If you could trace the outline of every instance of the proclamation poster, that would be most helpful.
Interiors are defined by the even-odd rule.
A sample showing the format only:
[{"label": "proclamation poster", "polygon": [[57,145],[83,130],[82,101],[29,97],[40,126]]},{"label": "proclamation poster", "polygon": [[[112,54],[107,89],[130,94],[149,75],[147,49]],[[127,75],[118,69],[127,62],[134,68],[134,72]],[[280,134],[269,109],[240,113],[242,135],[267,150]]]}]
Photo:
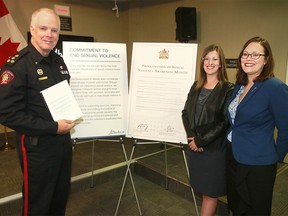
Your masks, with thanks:
[{"label": "proclamation poster", "polygon": [[142,139],[152,140],[175,143],[187,143],[186,136],[181,115],[189,90],[195,79],[195,75],[197,54],[197,44],[185,43],[134,43],[133,45],[128,105],[128,125],[127,136]]},{"label": "proclamation poster", "polygon": [[126,44],[116,43],[81,42],[63,42],[63,57],[71,75],[70,86],[77,102],[83,114],[81,120],[77,121],[75,126],[71,134],[72,138],[87,138],[104,137],[124,135],[126,130],[127,121],[126,112],[127,108],[126,106],[128,98],[127,65]]}]

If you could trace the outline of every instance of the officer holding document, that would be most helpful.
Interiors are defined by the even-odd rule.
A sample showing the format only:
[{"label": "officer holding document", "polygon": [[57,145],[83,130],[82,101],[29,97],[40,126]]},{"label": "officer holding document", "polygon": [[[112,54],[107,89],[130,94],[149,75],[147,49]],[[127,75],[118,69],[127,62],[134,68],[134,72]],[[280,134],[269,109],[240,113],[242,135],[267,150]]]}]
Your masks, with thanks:
[{"label": "officer holding document", "polygon": [[40,92],[64,80],[69,82],[70,76],[67,68],[62,58],[52,50],[56,45],[59,37],[60,25],[60,21],[59,17],[53,10],[46,8],[42,8],[35,11],[32,15],[30,30],[32,36],[29,45],[14,56],[10,57],[0,72],[0,123],[16,131],[17,133],[17,141],[16,145],[23,174],[23,215],[64,215],[70,189],[72,150],[70,131],[74,126],[73,121],[63,119],[54,121]]}]

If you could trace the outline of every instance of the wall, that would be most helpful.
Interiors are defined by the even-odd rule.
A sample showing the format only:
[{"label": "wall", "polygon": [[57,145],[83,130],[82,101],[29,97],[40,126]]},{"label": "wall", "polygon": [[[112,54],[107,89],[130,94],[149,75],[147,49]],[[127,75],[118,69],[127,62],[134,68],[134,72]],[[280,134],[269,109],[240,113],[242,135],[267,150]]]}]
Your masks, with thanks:
[{"label": "wall", "polygon": [[107,42],[126,42],[127,38],[127,13],[121,13],[121,19],[117,19],[114,12],[110,9],[114,6],[114,3],[104,4],[96,4],[92,7],[78,4],[70,4],[64,3],[67,1],[59,0],[3,0],[23,35],[26,37],[29,28],[31,15],[33,11],[41,7],[47,7],[53,9],[55,4],[62,5],[70,6],[71,11],[72,23],[72,31],[66,31],[60,32],[64,34],[78,35],[93,36],[96,41]]},{"label": "wall", "polygon": [[[119,3],[120,18],[116,18],[112,8],[114,4],[113,0],[107,3],[96,3],[92,6],[83,4],[68,3],[64,0],[3,0],[25,38],[29,27],[30,17],[32,12],[39,7],[49,7],[53,8],[54,4],[67,5],[71,7],[71,11],[73,27],[73,32],[62,32],[66,34],[93,36],[97,42],[119,42],[127,43],[128,51],[128,60],[130,64],[132,42],[177,42],[175,38],[175,31],[176,27],[175,18],[175,12],[176,8],[181,6],[192,7],[196,7],[197,11],[197,18],[198,40],[196,41],[199,45],[199,55],[204,47],[212,43],[217,43],[223,47],[227,58],[233,58],[237,57],[242,45],[250,38],[257,35],[264,37],[269,41],[273,51],[276,64],[275,69],[275,73],[278,78],[285,81],[287,64],[288,44],[286,41],[288,37],[288,29],[284,26],[288,19],[288,1],[282,0],[186,0],[163,3],[152,2],[147,3],[130,1],[129,5]],[[233,81],[234,70],[232,69],[230,77]]]},{"label": "wall", "polygon": [[[183,0],[165,3],[160,3],[132,2],[124,5],[120,3],[118,4],[120,17],[116,18],[115,13],[111,10],[115,2],[97,3],[91,5],[68,3],[64,0],[3,0],[23,35],[26,37],[29,26],[31,13],[36,9],[40,7],[48,7],[53,8],[54,4],[57,4],[70,6],[72,18],[72,32],[60,32],[63,34],[93,36],[95,41],[104,42],[108,42],[127,43],[128,65],[129,68],[133,42],[177,42],[175,38],[176,34],[175,10],[180,6],[191,7],[196,7],[197,11],[197,22],[198,40],[193,42],[198,43],[199,55],[205,47],[213,43],[221,45],[225,52],[226,58],[237,58],[240,50],[245,42],[250,38],[258,35],[268,40],[273,50],[275,61],[275,75],[284,82],[286,78],[288,46],[287,40],[288,36],[288,30],[287,26],[288,16],[288,1],[282,0]],[[228,69],[230,81],[234,81],[235,69]],[[0,133],[2,129],[0,126]]]},{"label": "wall", "polygon": [[[131,8],[129,12],[129,43],[136,41],[163,42],[177,42],[175,39],[175,32],[176,26],[174,13],[177,8],[181,6],[190,7],[196,7],[197,11],[197,24],[198,38],[197,42],[200,56],[202,49],[212,43],[216,43],[222,46],[224,50],[226,58],[237,58],[240,51],[244,43],[249,39],[258,35],[268,40],[272,48],[275,59],[275,75],[284,82],[286,75],[287,56],[288,46],[287,40],[288,36],[288,28],[285,27],[288,20],[288,1],[282,0],[189,0],[184,0],[171,3],[154,5],[144,4],[138,6],[140,7]],[[230,80],[234,81],[235,69],[230,69],[229,74]]]}]

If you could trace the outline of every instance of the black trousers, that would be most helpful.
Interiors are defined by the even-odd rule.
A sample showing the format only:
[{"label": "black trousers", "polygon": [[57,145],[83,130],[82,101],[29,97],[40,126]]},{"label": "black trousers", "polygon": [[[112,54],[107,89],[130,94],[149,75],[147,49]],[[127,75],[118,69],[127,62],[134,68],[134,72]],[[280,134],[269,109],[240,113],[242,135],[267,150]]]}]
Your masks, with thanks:
[{"label": "black trousers", "polygon": [[259,166],[253,165],[246,165],[238,163],[235,159],[232,152],[231,143],[227,140],[227,192],[228,208],[232,211],[233,215],[237,216],[248,215],[262,216],[271,215],[271,211],[273,191],[277,170],[277,164]]},{"label": "black trousers", "polygon": [[71,178],[72,148],[70,134],[65,135],[47,136],[42,136],[38,138],[37,142],[33,142],[33,139],[24,135],[18,138],[17,147],[18,153],[23,174],[23,215],[35,216],[54,215],[65,215],[65,211],[68,198],[70,192]]}]

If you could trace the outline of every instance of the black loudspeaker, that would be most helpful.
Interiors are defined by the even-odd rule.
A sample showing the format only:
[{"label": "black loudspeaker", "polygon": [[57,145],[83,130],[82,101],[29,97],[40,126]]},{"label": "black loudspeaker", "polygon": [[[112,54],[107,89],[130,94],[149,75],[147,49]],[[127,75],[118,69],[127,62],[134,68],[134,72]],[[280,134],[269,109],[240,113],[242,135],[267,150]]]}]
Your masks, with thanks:
[{"label": "black loudspeaker", "polygon": [[181,42],[186,42],[190,40],[196,40],[197,38],[197,34],[196,15],[196,8],[190,7],[178,7],[175,12],[176,24],[176,40],[180,41]]}]

